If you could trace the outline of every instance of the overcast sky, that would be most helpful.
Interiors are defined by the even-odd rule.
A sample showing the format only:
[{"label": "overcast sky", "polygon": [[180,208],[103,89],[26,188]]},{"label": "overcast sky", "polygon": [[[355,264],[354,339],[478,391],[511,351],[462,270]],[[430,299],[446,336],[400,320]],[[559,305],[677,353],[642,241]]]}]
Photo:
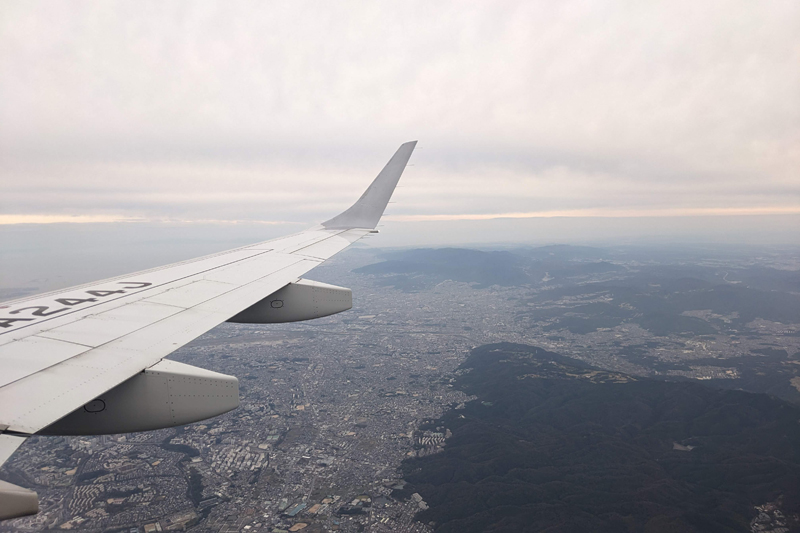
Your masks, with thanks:
[{"label": "overcast sky", "polygon": [[390,222],[553,216],[644,216],[800,214],[800,1],[703,1],[591,2],[587,1],[387,2],[40,2],[6,0],[0,6],[0,220],[1,224],[63,220],[65,216],[93,222],[125,219],[180,222],[261,221],[294,230],[337,214],[357,197],[402,142],[419,138],[419,147],[390,208]]}]

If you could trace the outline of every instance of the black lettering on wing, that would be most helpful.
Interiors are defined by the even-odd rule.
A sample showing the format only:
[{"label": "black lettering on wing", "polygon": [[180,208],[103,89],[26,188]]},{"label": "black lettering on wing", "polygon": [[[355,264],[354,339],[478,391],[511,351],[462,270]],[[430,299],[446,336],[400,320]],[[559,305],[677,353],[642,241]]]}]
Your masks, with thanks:
[{"label": "black lettering on wing", "polygon": [[123,290],[88,290],[87,293],[91,295],[99,297],[103,297],[108,296],[112,294],[116,294],[120,293],[123,294],[126,292]]},{"label": "black lettering on wing", "polygon": [[147,287],[152,285],[152,283],[146,282],[121,281],[117,283],[122,284],[129,285],[125,288],[131,289],[135,289]]},{"label": "black lettering on wing", "polygon": [[32,309],[36,310],[31,313],[34,316],[46,317],[67,310],[67,308],[63,308],[54,310],[48,312],[49,307],[45,306],[32,306],[13,310],[8,313],[11,314],[18,314],[23,311]]},{"label": "black lettering on wing", "polygon": [[0,327],[5,328],[13,327],[14,322],[23,321],[32,321],[35,319],[29,318],[0,318]]},{"label": "black lettering on wing", "polygon": [[59,298],[54,300],[62,305],[72,306],[81,304],[85,302],[95,302],[98,300],[95,298],[82,299],[80,298]]}]

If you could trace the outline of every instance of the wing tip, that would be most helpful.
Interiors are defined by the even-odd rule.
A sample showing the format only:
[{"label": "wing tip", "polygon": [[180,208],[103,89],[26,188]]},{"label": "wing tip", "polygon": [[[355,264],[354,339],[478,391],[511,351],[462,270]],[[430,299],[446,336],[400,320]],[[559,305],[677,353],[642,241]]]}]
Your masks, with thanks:
[{"label": "wing tip", "polygon": [[414,140],[405,142],[400,146],[386,165],[358,200],[350,208],[333,218],[322,223],[323,227],[330,229],[350,229],[355,228],[374,229],[381,217],[409,160],[418,141]]}]

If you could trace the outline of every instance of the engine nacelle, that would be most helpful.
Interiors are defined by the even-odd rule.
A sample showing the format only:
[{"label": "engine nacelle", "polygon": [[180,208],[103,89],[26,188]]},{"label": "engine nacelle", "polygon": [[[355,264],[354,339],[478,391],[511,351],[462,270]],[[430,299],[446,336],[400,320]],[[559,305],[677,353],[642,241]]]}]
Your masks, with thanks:
[{"label": "engine nacelle", "polygon": [[96,435],[145,431],[183,425],[216,416],[234,409],[239,406],[238,382],[237,378],[169,360],[162,360],[39,432],[45,435]]},{"label": "engine nacelle", "polygon": [[38,513],[39,511],[38,495],[33,491],[0,480],[0,520],[15,518]]},{"label": "engine nacelle", "polygon": [[352,305],[352,293],[350,289],[304,279],[300,279],[296,282],[289,284],[231,318],[227,322],[246,323],[278,323],[308,320],[327,316],[351,309]]}]

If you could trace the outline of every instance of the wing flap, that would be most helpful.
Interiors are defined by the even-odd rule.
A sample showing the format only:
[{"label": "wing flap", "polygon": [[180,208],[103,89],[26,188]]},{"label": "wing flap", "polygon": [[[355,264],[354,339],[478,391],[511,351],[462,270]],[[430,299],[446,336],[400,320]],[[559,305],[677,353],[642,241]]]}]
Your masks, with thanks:
[{"label": "wing flap", "polygon": [[302,259],[296,256],[272,252],[269,253],[219,269],[210,272],[203,275],[203,279],[218,282],[231,284],[234,286],[252,282],[264,277],[266,274],[291,266]]},{"label": "wing flap", "polygon": [[293,254],[316,259],[322,261],[332,256],[348,247],[352,243],[346,237],[336,236],[331,238],[313,243],[297,249]]},{"label": "wing flap", "polygon": [[200,280],[194,280],[181,286],[169,289],[152,297],[148,298],[143,301],[179,307],[185,309],[191,308],[211,299],[219,296],[235,288],[232,284],[202,279]]},{"label": "wing flap", "polygon": [[14,342],[2,347],[2,363],[3,371],[0,375],[0,387],[7,385],[21,379],[87,351],[90,347],[33,336]]},{"label": "wing flap", "polygon": [[97,347],[134,332],[156,322],[180,312],[182,308],[144,301],[139,301],[56,328],[42,332],[37,336],[45,338],[73,343],[91,347]]},{"label": "wing flap", "polygon": [[291,235],[277,241],[269,241],[250,246],[247,250],[253,250],[268,249],[274,252],[290,254],[299,248],[303,247],[328,238],[336,234],[329,231],[317,230],[312,229],[298,234]]}]

